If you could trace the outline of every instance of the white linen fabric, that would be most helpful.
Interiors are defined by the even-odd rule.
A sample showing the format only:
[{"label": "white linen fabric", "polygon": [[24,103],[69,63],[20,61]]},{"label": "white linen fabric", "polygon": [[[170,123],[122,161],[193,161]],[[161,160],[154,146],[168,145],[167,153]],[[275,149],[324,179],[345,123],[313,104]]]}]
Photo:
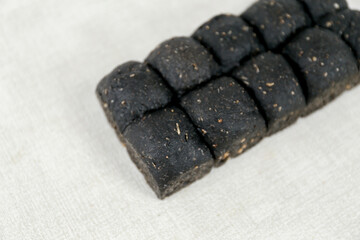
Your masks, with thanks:
[{"label": "white linen fabric", "polygon": [[[95,95],[95,88],[99,80],[117,65],[129,60],[143,60],[156,45],[173,36],[189,35],[202,23],[219,13],[239,14],[251,4],[254,0],[224,0],[220,1],[198,0],[169,1],[165,0],[0,0],[0,240],[49,239],[222,239],[302,239],[331,240],[335,239],[360,240],[360,86],[347,92],[334,102],[310,116],[299,121],[295,125],[264,141],[243,155],[214,170],[204,178],[163,201],[157,199],[131,160],[108,123]],[[360,0],[349,0],[351,7],[360,9]]]}]

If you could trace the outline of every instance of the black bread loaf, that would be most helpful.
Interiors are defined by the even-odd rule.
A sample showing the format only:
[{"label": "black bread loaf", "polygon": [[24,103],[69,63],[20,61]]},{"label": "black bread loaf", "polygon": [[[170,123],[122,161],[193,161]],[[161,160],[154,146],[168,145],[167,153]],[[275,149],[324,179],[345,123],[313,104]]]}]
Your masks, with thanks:
[{"label": "black bread loaf", "polygon": [[97,94],[106,115],[129,152],[130,156],[158,197],[163,199],[207,174],[213,166],[219,166],[229,158],[243,153],[264,138],[289,126],[301,116],[307,115],[320,108],[360,82],[358,65],[360,57],[360,12],[349,9],[345,0],[258,0],[240,16],[222,14],[211,19],[196,30],[192,37],[177,37],[164,42],[151,52],[144,63],[128,62],[118,67],[101,81],[97,88]]}]

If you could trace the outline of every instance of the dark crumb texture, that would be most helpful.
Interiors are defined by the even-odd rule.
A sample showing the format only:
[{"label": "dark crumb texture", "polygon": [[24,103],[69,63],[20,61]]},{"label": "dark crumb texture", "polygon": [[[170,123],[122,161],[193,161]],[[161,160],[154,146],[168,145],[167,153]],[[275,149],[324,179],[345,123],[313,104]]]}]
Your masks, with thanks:
[{"label": "dark crumb texture", "polygon": [[182,37],[174,38],[163,43],[150,54],[146,60],[151,66],[158,70],[173,89],[180,95],[205,81],[210,79],[214,75],[219,74],[220,69],[218,65],[206,48],[192,38]]},{"label": "dark crumb texture", "polygon": [[236,16],[230,15],[218,15],[201,26],[193,35],[194,38],[210,49],[213,54],[214,54],[221,64],[223,72],[227,72],[234,67],[239,65],[241,60],[250,55],[252,55],[264,50],[262,45],[260,43],[258,37],[250,26],[246,24],[243,20]]},{"label": "dark crumb texture", "polygon": [[314,28],[305,30],[300,34],[290,43],[285,47],[284,52],[294,63],[302,74],[307,88],[307,101],[308,105],[304,115],[306,115],[321,107],[339,95],[351,84],[357,79],[358,71],[356,61],[350,49],[334,32],[322,29]]},{"label": "dark crumb texture", "polygon": [[136,121],[128,127],[124,133],[128,150],[132,159],[144,176],[159,198],[162,199],[168,196],[210,172],[214,162],[211,153],[199,136],[196,130],[187,117],[182,111],[176,108],[168,108],[149,114]]},{"label": "dark crumb texture", "polygon": [[360,12],[358,11],[352,11],[351,18],[351,20],[348,28],[345,30],[343,35],[345,40],[352,48],[357,58],[359,64],[360,62]]},{"label": "dark crumb texture", "polygon": [[306,101],[299,83],[291,67],[283,57],[269,52],[258,56],[255,58],[247,62],[244,66],[239,68],[234,71],[233,76],[244,84],[251,91],[264,112],[265,114],[268,125],[268,135],[270,135],[281,130],[295,122],[299,117],[306,106]]},{"label": "dark crumb texture", "polygon": [[[351,48],[355,57],[356,57],[358,66],[359,66],[360,62],[360,12],[347,9],[336,13],[327,15],[319,21],[319,26],[330,30],[335,33],[345,41]],[[349,83],[348,89],[352,88],[360,83],[360,77],[354,79],[354,80],[350,85]]]},{"label": "dark crumb texture", "polygon": [[318,24],[320,27],[328,29],[337,34],[341,37],[343,37],[344,32],[348,29],[351,23],[352,17],[354,12],[348,9],[345,9],[345,10],[327,15],[320,20],[319,19]]},{"label": "dark crumb texture", "polygon": [[172,97],[172,93],[165,85],[160,77],[144,64],[132,61],[124,64],[115,69],[99,83],[96,91],[99,99],[104,109],[111,124],[117,129],[119,133],[123,133],[126,127],[136,119],[143,116],[143,114],[151,110],[159,109],[170,103]]},{"label": "dark crumb texture", "polygon": [[266,133],[266,127],[265,122],[258,110],[254,102],[247,93],[234,79],[226,77],[222,77],[211,82],[202,88],[191,92],[182,98],[181,104],[188,114],[203,136],[205,140],[211,148],[215,156],[218,165],[226,160],[230,157],[234,157],[240,154],[261,140]]},{"label": "dark crumb texture", "polygon": [[301,4],[296,0],[260,0],[251,6],[242,16],[246,20],[256,27],[262,35],[269,49],[274,49],[278,47],[282,44],[293,34],[299,29],[310,25],[311,21],[307,14],[305,13]]},{"label": "dark crumb texture", "polygon": [[301,1],[305,5],[312,18],[315,22],[318,22],[321,18],[328,14],[334,13],[341,10],[349,8],[347,3],[346,0],[298,0]]}]

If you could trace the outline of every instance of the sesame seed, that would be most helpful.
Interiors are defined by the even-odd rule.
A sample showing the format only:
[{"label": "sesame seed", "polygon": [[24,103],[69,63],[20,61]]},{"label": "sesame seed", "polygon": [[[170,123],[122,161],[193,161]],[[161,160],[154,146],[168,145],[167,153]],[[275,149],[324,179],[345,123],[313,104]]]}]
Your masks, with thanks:
[{"label": "sesame seed", "polygon": [[231,153],[227,152],[223,155],[222,159],[226,159],[231,155],[229,154]]},{"label": "sesame seed", "polygon": [[178,123],[176,123],[176,130],[178,135],[182,134],[181,133],[180,128]]},{"label": "sesame seed", "polygon": [[260,72],[260,70],[257,64],[253,64],[254,69],[255,67],[256,73],[258,73]]},{"label": "sesame seed", "polygon": [[247,144],[245,144],[238,150],[238,154],[239,154],[243,153],[246,148],[247,148]]}]

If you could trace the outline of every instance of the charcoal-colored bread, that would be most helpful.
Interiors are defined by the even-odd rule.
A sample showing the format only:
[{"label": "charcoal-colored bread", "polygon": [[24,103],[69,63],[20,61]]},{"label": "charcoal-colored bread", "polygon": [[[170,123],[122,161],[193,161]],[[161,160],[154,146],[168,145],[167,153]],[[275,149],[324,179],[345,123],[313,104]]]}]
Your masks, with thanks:
[{"label": "charcoal-colored bread", "polygon": [[328,29],[337,34],[342,38],[345,32],[349,27],[350,26],[353,15],[353,11],[349,9],[346,9],[341,11],[334,13],[329,14],[322,18],[318,21],[318,25],[321,27]]},{"label": "charcoal-colored bread", "polygon": [[138,62],[131,61],[117,67],[98,84],[96,92],[107,115],[108,119],[115,128],[122,134],[126,127],[136,119],[143,116],[146,112],[164,107],[171,102],[172,97],[172,93],[166,86],[162,79],[146,65]]},{"label": "charcoal-colored bread", "polygon": [[197,90],[192,91],[181,99],[181,104],[190,117],[197,128],[213,151],[218,165],[225,161],[230,157],[234,157],[242,153],[261,140],[266,133],[266,127],[265,122],[254,102],[245,90],[234,79],[227,77],[223,77],[210,82],[205,86]]},{"label": "charcoal-colored bread", "polygon": [[219,74],[220,69],[213,57],[206,48],[191,38],[183,37],[179,37],[166,41],[161,44],[150,54],[146,60],[150,65],[158,71],[175,91],[180,95],[209,79],[214,75]]},{"label": "charcoal-colored bread", "polygon": [[355,59],[349,46],[334,33],[328,30],[316,28],[312,28],[304,31],[294,38],[284,49],[284,53],[293,63],[295,67],[299,69],[306,88],[307,108],[303,115],[306,115],[316,110],[335,98],[339,95],[351,84],[357,79],[358,73],[358,68]]},{"label": "charcoal-colored bread", "polygon": [[251,27],[240,18],[233,15],[226,15],[222,14],[215,17],[201,26],[193,35],[194,38],[211,50],[211,51],[221,64],[223,72],[227,72],[234,67],[239,65],[241,60],[249,56],[260,52],[264,50],[264,48],[260,43],[259,37],[256,34]]},{"label": "charcoal-colored bread", "polygon": [[[335,33],[345,41],[349,45],[353,52],[353,54],[357,60],[358,67],[360,64],[360,12],[348,9],[327,15],[323,18],[318,23],[320,27],[328,29]],[[352,88],[360,83],[360,75],[358,78],[354,78],[354,81],[347,86],[348,90]]]},{"label": "charcoal-colored bread", "polygon": [[320,19],[328,14],[334,13],[348,8],[348,4],[347,4],[346,0],[298,0],[302,2],[307,9],[311,16],[313,20],[317,23]]},{"label": "charcoal-colored bread", "polygon": [[153,113],[148,114],[144,117],[137,120],[127,128],[124,134],[126,141],[126,145],[132,159],[139,169],[145,176],[146,180],[153,189],[159,198],[163,198],[171,194],[194,181],[211,171],[214,162],[211,153],[199,136],[195,128],[191,123],[186,115],[180,109],[175,108],[166,108]]},{"label": "charcoal-colored bread", "polygon": [[352,11],[350,24],[349,25],[347,29],[345,30],[343,35],[346,42],[350,45],[354,52],[357,58],[359,64],[360,62],[360,12],[358,11]]},{"label": "charcoal-colored bread", "polygon": [[134,62],[125,63],[117,68],[100,82],[96,91],[104,111],[133,160],[159,198],[163,199],[208,173],[213,166],[219,166],[229,158],[238,156],[256,144],[262,139],[285,128],[293,123],[301,116],[305,116],[320,108],[338,96],[344,91],[357,85],[360,81],[358,66],[360,62],[360,12],[349,9],[345,0],[258,0],[240,16],[222,14],[211,19],[199,27],[191,37],[176,37],[161,43],[147,58],[144,63]]},{"label": "charcoal-colored bread", "polygon": [[275,133],[287,127],[296,121],[302,113],[306,106],[306,102],[301,87],[293,70],[286,60],[280,55],[268,52],[260,55],[252,59],[234,71],[233,76],[240,81],[252,92],[260,107],[264,112],[268,125],[268,135]]},{"label": "charcoal-colored bread", "polygon": [[275,49],[281,45],[299,29],[309,26],[311,24],[311,20],[305,12],[301,4],[296,0],[259,0],[242,14],[243,18],[258,29],[262,35],[269,49]]}]

